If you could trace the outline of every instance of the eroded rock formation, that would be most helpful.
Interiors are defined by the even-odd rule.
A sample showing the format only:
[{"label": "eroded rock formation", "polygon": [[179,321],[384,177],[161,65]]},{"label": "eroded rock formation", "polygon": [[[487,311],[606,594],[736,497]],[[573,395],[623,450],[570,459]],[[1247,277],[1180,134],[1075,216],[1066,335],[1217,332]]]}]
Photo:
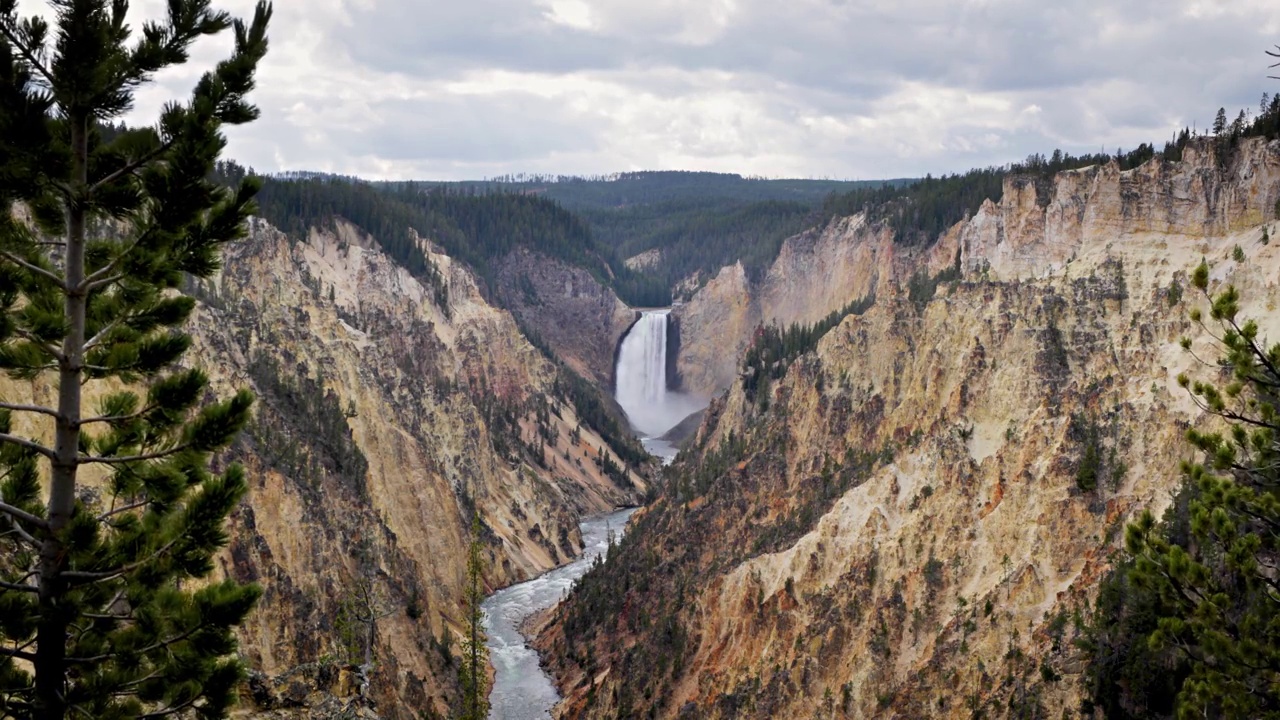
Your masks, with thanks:
[{"label": "eroded rock formation", "polygon": [[1157,158],[1136,169],[1121,172],[1115,163],[1059,173],[1052,178],[1007,177],[1001,200],[985,202],[972,218],[955,226],[928,249],[896,245],[892,233],[860,216],[843,218],[788,239],[774,263],[760,280],[750,283],[741,266],[726,267],[676,313],[682,328],[679,368],[686,389],[708,397],[725,390],[736,376],[738,361],[759,324],[812,323],[856,299],[904,292],[908,279],[919,271],[933,276],[960,261],[967,277],[987,277],[993,280],[1031,279],[1056,272],[1086,248],[1144,234],[1169,234],[1191,237],[1220,237],[1275,217],[1275,188],[1280,179],[1280,165],[1274,145],[1257,139],[1244,142],[1224,172],[1209,142],[1189,144],[1180,163]]}]

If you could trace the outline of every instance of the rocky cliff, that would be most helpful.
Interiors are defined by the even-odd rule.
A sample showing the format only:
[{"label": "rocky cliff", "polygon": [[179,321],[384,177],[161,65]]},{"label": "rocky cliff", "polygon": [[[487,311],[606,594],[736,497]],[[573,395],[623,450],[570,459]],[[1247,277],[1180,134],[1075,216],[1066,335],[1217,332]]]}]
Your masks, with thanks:
[{"label": "rocky cliff", "polygon": [[895,267],[913,263],[918,255],[895,246],[890,231],[868,225],[863,217],[841,218],[822,228],[808,230],[785,241],[776,260],[759,280],[752,282],[741,263],[725,267],[682,306],[672,311],[681,328],[681,344],[677,364],[684,389],[708,398],[727,389],[738,373],[738,363],[758,326],[772,324],[812,323],[856,299],[872,296],[880,286],[881,278],[892,279]]},{"label": "rocky cliff", "polygon": [[[720,293],[721,307],[700,296],[682,311],[682,330],[717,312],[729,339],[683,336],[682,374],[690,380],[703,345],[743,341],[732,335],[762,318],[813,319],[874,289],[878,302],[864,315],[848,317],[808,353],[791,360],[781,381],[762,387],[737,379],[709,410],[693,452],[680,459],[659,501],[645,511],[609,563],[589,574],[539,637],[567,697],[561,717],[613,717],[652,708],[655,717],[1055,717],[1078,710],[1080,657],[1069,640],[1127,519],[1143,506],[1161,510],[1177,483],[1185,427],[1202,419],[1174,378],[1196,362],[1177,345],[1181,335],[1201,336],[1184,317],[1193,303],[1184,272],[1204,256],[1214,264],[1213,283],[1235,282],[1272,339],[1279,335],[1280,249],[1265,243],[1280,194],[1280,144],[1249,141],[1223,170],[1207,148],[1193,148],[1180,164],[1154,162],[1128,173],[1102,167],[1065,173],[1041,183],[1010,179],[1000,203],[990,202],[927,249],[902,250],[883,232],[854,217],[793,239],[761,285],[749,287],[732,267],[700,293]],[[963,278],[926,299],[905,297],[905,279],[953,267],[958,256]],[[699,380],[713,387],[722,370]]]},{"label": "rocky cliff", "polygon": [[617,297],[612,289],[604,285],[587,270],[521,247],[507,255],[498,265],[498,292],[504,305],[511,309],[522,325],[543,342],[576,372],[605,388],[612,388],[617,347],[622,337],[637,318],[637,314]]},{"label": "rocky cliff", "polygon": [[1178,163],[1158,157],[1135,169],[1122,172],[1115,163],[1059,173],[1051,178],[1012,176],[1005,180],[1001,199],[986,201],[968,221],[958,224],[927,249],[896,244],[891,232],[861,216],[839,219],[786,240],[778,257],[760,280],[750,283],[741,266],[728,266],[674,313],[683,327],[678,367],[686,389],[708,397],[728,388],[737,373],[737,363],[759,324],[812,323],[852,301],[874,294],[887,295],[904,291],[909,278],[919,271],[933,276],[960,261],[967,275],[1002,280],[1037,277],[1060,270],[1089,241],[1152,233],[1218,237],[1237,229],[1254,226],[1274,216],[1274,190],[1278,171],[1274,147],[1257,139],[1244,142],[1224,171],[1211,142],[1191,143]]},{"label": "rocky cliff", "polygon": [[[196,344],[185,360],[208,370],[220,395],[247,385],[259,395],[254,421],[229,457],[247,463],[251,495],[232,517],[230,546],[220,559],[220,573],[263,585],[265,595],[239,636],[254,675],[238,712],[252,716],[288,717],[373,716],[407,718],[448,716],[457,695],[454,638],[460,629],[468,534],[467,511],[474,505],[484,518],[485,584],[494,587],[520,581],[568,560],[580,550],[579,516],[637,502],[646,482],[589,427],[580,425],[557,368],[522,336],[510,314],[485,302],[470,271],[422,243],[443,278],[442,292],[421,282],[380,252],[358,229],[340,221],[299,241],[255,220],[250,238],[227,249],[222,274],[190,290],[202,301],[190,325]],[[48,397],[48,384],[5,381],[0,390],[4,397]],[[358,617],[378,615],[372,628]]]}]

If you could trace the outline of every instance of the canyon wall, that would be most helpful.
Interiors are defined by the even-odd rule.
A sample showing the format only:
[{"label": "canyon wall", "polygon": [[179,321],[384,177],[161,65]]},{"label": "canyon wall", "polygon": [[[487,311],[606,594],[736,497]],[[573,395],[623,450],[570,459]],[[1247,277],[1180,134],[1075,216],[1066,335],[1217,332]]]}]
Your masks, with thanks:
[{"label": "canyon wall", "polygon": [[510,308],[521,324],[543,342],[576,372],[604,388],[612,388],[617,346],[638,315],[587,270],[521,247],[508,254],[498,265],[498,293],[504,306]]},{"label": "canyon wall", "polygon": [[[587,425],[581,428],[571,402],[558,393],[558,368],[527,341],[510,314],[485,302],[470,271],[423,243],[429,259],[442,273],[446,300],[384,255],[358,229],[341,221],[298,241],[255,219],[248,239],[227,247],[221,274],[190,289],[201,302],[189,326],[195,344],[183,361],[207,369],[220,396],[246,386],[257,393],[254,422],[225,457],[246,463],[251,490],[231,520],[229,548],[219,558],[219,574],[262,584],[264,596],[240,633],[241,649],[253,672],[238,713],[283,718],[378,716],[392,718],[448,717],[457,700],[457,641],[462,622],[470,507],[477,507],[484,521],[485,585],[491,588],[520,581],[567,561],[580,551],[579,517],[638,502],[647,481],[633,470],[606,472],[597,458],[601,449],[619,468],[628,465]],[[35,383],[0,380],[0,396],[49,400],[53,391],[44,379]],[[370,667],[363,667],[366,626],[350,618],[371,610],[377,615]],[[39,437],[49,429],[32,425],[22,430]]]},{"label": "canyon wall", "polygon": [[[1213,264],[1211,291],[1234,282],[1244,295],[1243,316],[1258,318],[1268,338],[1280,338],[1280,248],[1263,240],[1280,230],[1273,219],[1280,194],[1280,144],[1254,140],[1222,171],[1208,150],[1192,147],[1181,164],[1154,162],[1124,174],[1108,166],[1068,172],[1038,186],[1012,178],[1000,203],[991,202],[928,249],[902,249],[855,217],[793,239],[761,285],[749,286],[732,267],[701,292],[723,293],[718,312],[696,298],[682,312],[682,329],[715,312],[729,339],[683,336],[684,362],[699,357],[699,346],[732,342],[749,317],[812,320],[874,289],[878,302],[862,316],[849,316],[771,385],[752,386],[739,379],[710,407],[693,451],[677,463],[660,500],[643,512],[610,563],[588,574],[571,600],[548,618],[539,639],[566,697],[560,717],[608,718],[652,708],[651,716],[705,718],[1059,716],[1079,710],[1083,658],[1070,640],[1127,521],[1143,507],[1161,513],[1179,483],[1178,463],[1190,454],[1182,433],[1204,419],[1175,378],[1201,368],[1178,340],[1189,335],[1199,357],[1213,357],[1212,345],[1186,315],[1205,300],[1190,290],[1186,272],[1204,256]],[[904,280],[921,271],[934,275],[957,261],[963,276],[927,300],[908,300]]]},{"label": "canyon wall", "polygon": [[933,245],[923,249],[896,244],[890,231],[859,216],[839,219],[786,240],[778,257],[759,280],[750,283],[740,265],[725,268],[675,313],[683,331],[678,365],[686,389],[709,398],[727,389],[737,375],[737,364],[758,325],[812,323],[855,300],[904,292],[909,278],[918,271],[935,275],[960,261],[967,276],[982,276],[994,280],[1030,279],[1058,271],[1086,245],[1152,232],[1195,237],[1220,237],[1236,229],[1257,225],[1275,215],[1277,164],[1275,145],[1255,139],[1244,141],[1224,172],[1209,141],[1188,144],[1181,162],[1164,161],[1160,156],[1137,168],[1122,172],[1114,163],[1058,173],[1051,178],[1007,177],[999,201],[986,201],[971,218],[953,227]]}]

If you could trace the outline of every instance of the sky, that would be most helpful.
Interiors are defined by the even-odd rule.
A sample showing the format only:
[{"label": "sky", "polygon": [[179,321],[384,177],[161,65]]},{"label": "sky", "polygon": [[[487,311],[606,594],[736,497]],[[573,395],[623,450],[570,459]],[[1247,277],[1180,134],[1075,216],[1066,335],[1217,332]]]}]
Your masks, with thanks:
[{"label": "sky", "polygon": [[[609,0],[276,0],[267,56],[253,97],[263,113],[258,122],[228,130],[228,156],[261,172],[316,170],[380,179],[479,179],[517,173],[592,174],[655,169],[707,170],[773,177],[864,179],[934,175],[1020,160],[1032,153],[1113,151],[1147,141],[1162,142],[1181,126],[1208,126],[1219,107],[1256,110],[1263,92],[1280,91],[1264,52],[1280,42],[1280,4],[1272,0]],[[185,97],[201,72],[230,51],[229,33],[201,42],[188,65],[164,72],[140,92],[130,123],[151,124],[164,101]],[[164,0],[133,0],[133,26],[162,12]],[[213,0],[214,6],[248,18],[253,0]],[[19,9],[35,11],[44,3],[26,0]]]}]

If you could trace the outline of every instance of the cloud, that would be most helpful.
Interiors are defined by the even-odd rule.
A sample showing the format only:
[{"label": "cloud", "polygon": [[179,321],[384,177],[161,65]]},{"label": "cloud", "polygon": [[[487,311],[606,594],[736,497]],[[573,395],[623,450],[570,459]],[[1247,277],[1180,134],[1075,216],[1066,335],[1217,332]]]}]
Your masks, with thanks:
[{"label": "cloud", "polygon": [[[1182,125],[1208,123],[1219,106],[1256,108],[1262,91],[1280,91],[1280,83],[1266,80],[1266,50],[1280,37],[1280,18],[1269,0],[1132,0],[1128,2],[997,0],[579,0],[284,0],[276,3],[271,42],[255,97],[264,114],[260,122],[231,130],[229,154],[261,170],[317,169],[382,177],[463,178],[524,171],[582,173],[659,168],[709,169],[779,176],[886,177],[946,172],[1010,161],[1058,147],[1076,152],[1162,141]],[[200,43],[188,67],[166,73],[140,95],[133,121],[149,121],[163,101],[185,95],[200,72],[229,51],[228,38]],[[137,19],[160,12],[163,0],[134,0]],[[214,0],[240,16],[251,12],[252,0]]]}]

